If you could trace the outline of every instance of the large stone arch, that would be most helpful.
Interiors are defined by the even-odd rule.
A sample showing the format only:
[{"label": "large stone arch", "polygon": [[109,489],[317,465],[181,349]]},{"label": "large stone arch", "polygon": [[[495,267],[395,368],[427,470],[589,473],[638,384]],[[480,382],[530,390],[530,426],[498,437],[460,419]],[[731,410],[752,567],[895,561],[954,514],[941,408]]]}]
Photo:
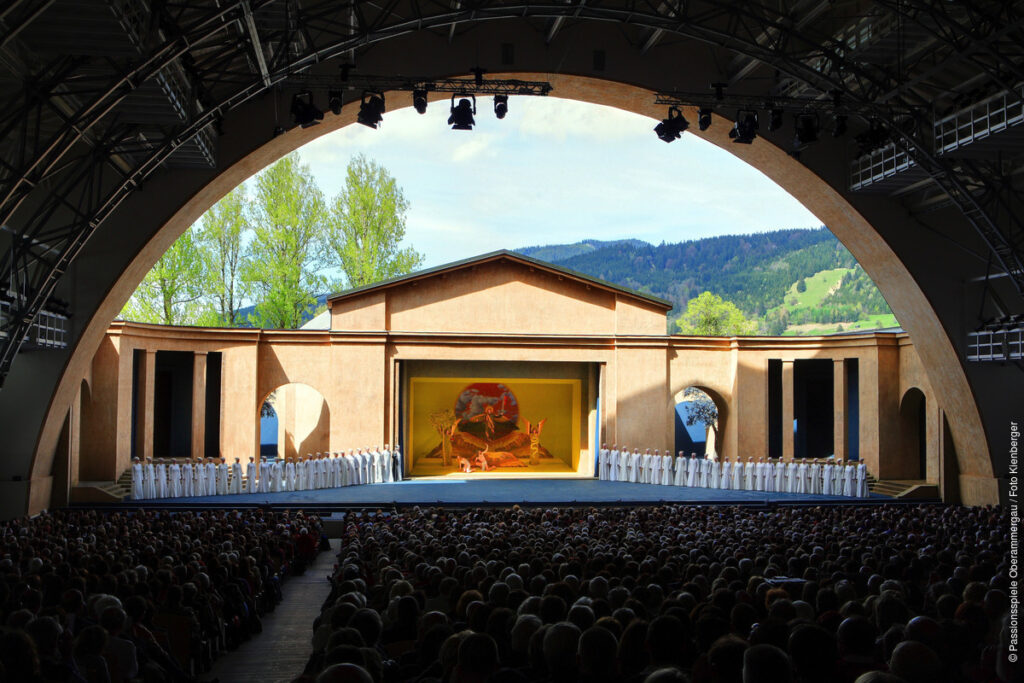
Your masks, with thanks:
[{"label": "large stone arch", "polygon": [[[227,134],[220,149],[221,168],[216,171],[172,171],[129,197],[119,211],[102,225],[65,277],[71,287],[77,286],[77,341],[60,361],[18,358],[0,398],[0,427],[9,426],[15,401],[31,403],[30,415],[23,413],[10,450],[16,455],[0,467],[8,477],[20,471],[30,475],[30,486],[14,497],[22,509],[37,510],[47,506],[50,475],[61,424],[81,378],[107,327],[146,272],[175,239],[227,191],[268,164],[313,139],[355,120],[356,104],[348,103],[337,117],[328,113],[321,125],[272,137],[274,97],[251,99],[224,119]],[[932,255],[905,229],[910,218],[892,199],[850,196],[845,191],[846,173],[841,154],[830,160],[827,141],[799,161],[787,155],[780,138],[761,137],[751,145],[730,144],[727,121],[719,119],[704,133],[692,131],[760,169],[800,201],[831,228],[869,273],[914,341],[950,425],[958,456],[960,489],[964,502],[994,502],[998,497],[986,434],[974,396],[985,396],[985,387],[1006,382],[986,369],[974,372],[976,386],[973,390],[950,335],[963,333],[962,312],[943,298],[960,283],[948,274],[935,272]],[[654,91],[632,83],[648,80],[644,73],[625,70],[617,81],[563,73],[525,73],[491,74],[495,77],[540,78],[550,81],[559,97],[613,106],[656,119],[664,116],[664,107],[654,105]],[[1010,408],[993,403],[988,409],[990,433]],[[428,60],[421,70],[437,72],[437,60]],[[943,303],[942,319],[931,302]],[[390,64],[401,56],[391,54],[384,61]],[[696,112],[686,109],[686,116],[695,121]],[[140,230],[138,216],[149,217]]]},{"label": "large stone arch", "polygon": [[684,392],[691,387],[700,390],[710,398],[718,411],[718,423],[716,431],[715,451],[723,459],[735,458],[735,452],[736,446],[727,435],[730,422],[732,418],[731,393],[711,382],[694,379],[681,383],[672,381],[670,396],[671,410],[674,412]]}]

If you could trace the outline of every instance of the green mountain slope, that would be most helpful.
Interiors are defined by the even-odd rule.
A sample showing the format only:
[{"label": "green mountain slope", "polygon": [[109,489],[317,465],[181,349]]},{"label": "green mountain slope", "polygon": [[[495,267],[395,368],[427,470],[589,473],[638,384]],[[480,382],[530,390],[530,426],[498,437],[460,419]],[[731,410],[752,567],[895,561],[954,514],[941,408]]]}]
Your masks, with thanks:
[{"label": "green mountain slope", "polygon": [[[689,300],[707,290],[735,303],[748,318],[757,320],[761,332],[780,335],[791,327],[805,334],[800,327],[834,323],[849,326],[859,322],[894,322],[885,301],[850,254],[826,228],[814,230],[783,230],[747,235],[728,235],[656,246],[637,240],[605,242],[590,240],[570,245],[547,245],[519,251],[601,279],[670,300],[675,304],[669,320],[679,317]],[[803,279],[808,291],[797,293],[797,283]]]}]

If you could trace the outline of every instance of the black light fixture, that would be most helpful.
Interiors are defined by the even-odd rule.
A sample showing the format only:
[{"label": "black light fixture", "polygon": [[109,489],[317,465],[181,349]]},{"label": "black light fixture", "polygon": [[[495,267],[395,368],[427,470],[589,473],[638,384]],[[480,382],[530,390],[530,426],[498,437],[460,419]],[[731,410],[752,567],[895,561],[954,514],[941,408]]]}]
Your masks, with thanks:
[{"label": "black light fixture", "polygon": [[361,100],[360,110],[357,116],[357,122],[368,127],[377,129],[382,120],[382,115],[385,111],[385,101],[383,93],[371,92],[363,92]]},{"label": "black light fixture", "polygon": [[698,110],[698,126],[700,131],[706,131],[711,126],[712,120],[712,109],[707,107],[703,107]]},{"label": "black light fixture", "polygon": [[340,115],[343,103],[342,94],[340,91],[328,91],[328,106],[334,115]]},{"label": "black light fixture", "polygon": [[847,131],[847,121],[848,117],[846,115],[836,114],[834,118],[834,124],[832,132],[833,137],[837,138],[843,136]]},{"label": "black light fixture", "polygon": [[277,137],[285,133],[286,131],[284,127],[279,124],[276,124],[273,129],[272,136]]},{"label": "black light fixture", "polygon": [[798,149],[802,149],[809,145],[818,141],[819,127],[820,129],[818,113],[803,113],[796,116],[795,129],[794,147]]},{"label": "black light fixture", "polygon": [[508,112],[508,95],[495,95],[493,105],[495,116],[499,119],[504,119]]},{"label": "black light fixture", "polygon": [[729,136],[734,143],[751,144],[757,136],[757,132],[759,128],[758,116],[757,112],[750,110],[739,110],[737,113],[737,118],[733,128],[729,131]]},{"label": "black light fixture", "polygon": [[413,90],[412,97],[413,95],[413,108],[420,114],[425,114],[427,109],[428,102],[427,97],[427,91],[422,89]]},{"label": "black light fixture", "polygon": [[770,111],[770,115],[768,129],[770,131],[776,131],[783,127],[783,110],[778,108],[772,108]]},{"label": "black light fixture", "polygon": [[[453,94],[451,100],[450,115],[448,119],[448,124],[455,130],[472,130],[475,124],[476,104],[475,95],[464,93],[459,94]],[[460,97],[458,104],[456,104],[456,97]],[[471,103],[467,96],[473,99]]]},{"label": "black light fixture", "polygon": [[676,107],[669,107],[667,118],[661,121],[654,129],[659,139],[668,143],[680,138],[682,133],[689,127],[689,123],[682,114],[681,110]]},{"label": "black light fixture", "polygon": [[308,128],[319,123],[324,117],[324,113],[312,103],[312,91],[307,90],[296,93],[293,97],[291,105],[291,112],[294,122],[302,128]]}]

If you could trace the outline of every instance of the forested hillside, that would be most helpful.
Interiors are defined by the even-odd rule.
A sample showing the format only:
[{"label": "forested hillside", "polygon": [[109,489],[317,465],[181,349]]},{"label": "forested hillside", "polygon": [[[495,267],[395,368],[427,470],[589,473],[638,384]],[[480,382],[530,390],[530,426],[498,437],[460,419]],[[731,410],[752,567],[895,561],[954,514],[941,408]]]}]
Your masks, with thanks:
[{"label": "forested hillside", "polygon": [[[873,326],[895,323],[883,298],[850,253],[826,228],[814,230],[784,230],[748,235],[727,235],[677,243],[653,245],[637,240],[606,242],[592,240],[570,245],[555,245],[527,248],[520,252],[620,285],[668,299],[676,305],[669,317],[675,320],[685,309],[688,301],[706,290],[734,303],[750,319],[756,321],[759,332],[772,334],[835,331],[840,326],[864,328],[854,324],[875,318]],[[809,296],[795,296],[800,281],[815,283]],[[818,280],[808,280],[822,272]]]}]

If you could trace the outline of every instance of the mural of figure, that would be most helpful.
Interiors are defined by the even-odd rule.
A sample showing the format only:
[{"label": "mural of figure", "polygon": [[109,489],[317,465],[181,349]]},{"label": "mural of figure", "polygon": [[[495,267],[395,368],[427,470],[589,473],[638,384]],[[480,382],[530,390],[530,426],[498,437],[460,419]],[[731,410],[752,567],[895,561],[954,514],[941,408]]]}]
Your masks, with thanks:
[{"label": "mural of figure", "polygon": [[546,418],[539,421],[536,425],[532,425],[528,420],[524,420],[530,442],[530,448],[529,465],[534,466],[540,464],[540,434],[547,420]]}]

